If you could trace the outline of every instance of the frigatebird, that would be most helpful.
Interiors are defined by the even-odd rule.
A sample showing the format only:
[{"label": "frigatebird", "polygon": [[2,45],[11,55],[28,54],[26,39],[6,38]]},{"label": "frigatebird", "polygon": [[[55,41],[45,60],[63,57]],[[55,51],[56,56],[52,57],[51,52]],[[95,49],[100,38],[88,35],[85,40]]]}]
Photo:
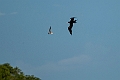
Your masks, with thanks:
[{"label": "frigatebird", "polygon": [[51,26],[50,26],[48,34],[53,34],[53,32],[51,30]]},{"label": "frigatebird", "polygon": [[72,17],[69,19],[71,19],[68,23],[70,24],[68,28],[69,31],[72,36],[72,31],[73,23],[78,23],[75,21],[78,21],[73,19],[77,17]]}]

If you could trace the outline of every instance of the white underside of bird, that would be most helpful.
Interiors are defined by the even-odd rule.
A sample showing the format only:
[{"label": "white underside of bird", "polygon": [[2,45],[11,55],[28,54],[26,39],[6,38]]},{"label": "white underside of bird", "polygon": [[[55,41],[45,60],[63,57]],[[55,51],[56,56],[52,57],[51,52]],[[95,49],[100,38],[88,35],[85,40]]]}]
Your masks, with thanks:
[{"label": "white underside of bird", "polygon": [[48,32],[48,34],[53,34],[53,32]]}]

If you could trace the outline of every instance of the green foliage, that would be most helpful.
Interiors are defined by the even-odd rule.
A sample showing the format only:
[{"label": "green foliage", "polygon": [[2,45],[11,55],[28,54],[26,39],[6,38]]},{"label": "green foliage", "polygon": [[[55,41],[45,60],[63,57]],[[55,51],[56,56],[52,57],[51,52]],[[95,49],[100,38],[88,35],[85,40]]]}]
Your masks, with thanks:
[{"label": "green foliage", "polygon": [[0,65],[0,80],[42,80],[39,78],[33,76],[35,75],[26,75],[17,67],[15,67],[15,68],[10,65],[9,63],[5,63],[5,64]]}]

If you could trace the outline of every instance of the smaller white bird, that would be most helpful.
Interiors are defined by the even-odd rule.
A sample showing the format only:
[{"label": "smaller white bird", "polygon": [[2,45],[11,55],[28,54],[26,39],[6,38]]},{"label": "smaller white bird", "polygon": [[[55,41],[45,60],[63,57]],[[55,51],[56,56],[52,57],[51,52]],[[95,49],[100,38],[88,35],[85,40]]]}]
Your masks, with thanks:
[{"label": "smaller white bird", "polygon": [[51,26],[50,26],[48,34],[53,34],[53,32],[51,30]]}]

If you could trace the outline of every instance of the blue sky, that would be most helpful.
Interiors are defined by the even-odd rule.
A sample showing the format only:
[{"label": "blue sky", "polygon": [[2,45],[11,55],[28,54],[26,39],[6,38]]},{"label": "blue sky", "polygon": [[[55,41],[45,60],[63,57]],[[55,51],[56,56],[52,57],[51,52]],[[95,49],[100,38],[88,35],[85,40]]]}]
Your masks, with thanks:
[{"label": "blue sky", "polygon": [[[0,64],[6,63],[10,63],[13,67],[17,66],[26,74],[32,74],[44,80],[74,80],[72,79],[79,80],[119,80],[120,78],[119,74],[120,74],[120,36],[120,0],[63,0],[25,0],[0,0]],[[72,37],[67,30],[69,18],[74,16],[77,17],[78,20],[76,24],[74,24]],[[48,30],[51,25],[52,27],[53,35],[48,35]]]}]

